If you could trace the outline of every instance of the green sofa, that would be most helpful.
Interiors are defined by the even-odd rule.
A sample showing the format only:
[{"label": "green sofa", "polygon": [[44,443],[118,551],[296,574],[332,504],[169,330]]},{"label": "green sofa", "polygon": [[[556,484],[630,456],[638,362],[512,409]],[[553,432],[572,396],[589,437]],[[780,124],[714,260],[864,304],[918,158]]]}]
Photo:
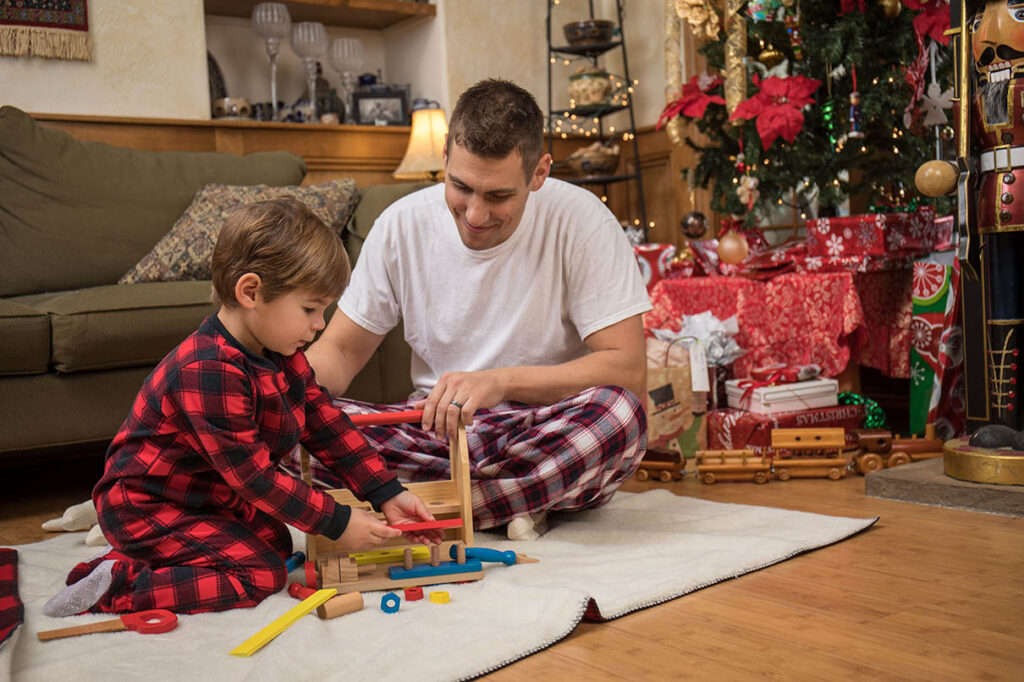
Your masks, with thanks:
[{"label": "green sofa", "polygon": [[[213,152],[147,152],[76,140],[65,133],[40,126],[29,115],[11,106],[0,107],[0,464],[22,458],[39,450],[108,442],[127,415],[132,399],[155,364],[212,312],[209,280],[116,284],[119,278],[153,248],[189,205],[197,191],[207,184],[297,186],[307,171],[303,159],[287,151],[263,152],[243,156]],[[378,402],[402,400],[410,391],[408,348],[396,329],[351,386],[350,397]],[[397,198],[424,185],[409,183],[360,188],[360,202],[345,237],[353,258],[379,212]]]}]

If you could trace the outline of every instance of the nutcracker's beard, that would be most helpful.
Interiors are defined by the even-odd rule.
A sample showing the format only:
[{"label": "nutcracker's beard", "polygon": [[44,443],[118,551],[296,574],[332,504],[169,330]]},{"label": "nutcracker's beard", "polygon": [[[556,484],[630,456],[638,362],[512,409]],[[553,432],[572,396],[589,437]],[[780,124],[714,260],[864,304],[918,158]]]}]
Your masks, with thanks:
[{"label": "nutcracker's beard", "polygon": [[1008,123],[1007,99],[1008,89],[1013,80],[1005,80],[997,82],[991,82],[979,86],[979,94],[983,99],[983,110],[986,124],[990,126],[1004,125]]}]

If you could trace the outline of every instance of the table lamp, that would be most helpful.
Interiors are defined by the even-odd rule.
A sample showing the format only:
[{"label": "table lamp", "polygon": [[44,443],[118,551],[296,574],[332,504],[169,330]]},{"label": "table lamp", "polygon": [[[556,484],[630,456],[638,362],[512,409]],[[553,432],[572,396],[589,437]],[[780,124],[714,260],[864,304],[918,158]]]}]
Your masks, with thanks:
[{"label": "table lamp", "polygon": [[393,175],[396,179],[409,180],[419,180],[426,179],[437,182],[443,177],[444,163],[442,151],[445,144],[448,127],[444,112],[437,102],[424,99],[416,99],[413,103],[411,132],[409,142],[403,159]]}]

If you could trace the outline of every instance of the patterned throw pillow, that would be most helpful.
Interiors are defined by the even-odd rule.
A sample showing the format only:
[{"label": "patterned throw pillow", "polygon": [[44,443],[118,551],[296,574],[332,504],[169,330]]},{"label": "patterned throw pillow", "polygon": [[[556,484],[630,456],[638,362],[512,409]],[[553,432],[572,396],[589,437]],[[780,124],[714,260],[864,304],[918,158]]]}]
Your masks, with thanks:
[{"label": "patterned throw pillow", "polygon": [[359,200],[354,179],[347,178],[309,186],[274,187],[262,185],[249,186],[205,185],[195,196],[192,202],[168,233],[130,270],[119,280],[119,284],[164,281],[203,280],[211,278],[211,261],[215,243],[228,215],[234,208],[247,203],[291,195],[303,202],[337,234],[341,235]]}]

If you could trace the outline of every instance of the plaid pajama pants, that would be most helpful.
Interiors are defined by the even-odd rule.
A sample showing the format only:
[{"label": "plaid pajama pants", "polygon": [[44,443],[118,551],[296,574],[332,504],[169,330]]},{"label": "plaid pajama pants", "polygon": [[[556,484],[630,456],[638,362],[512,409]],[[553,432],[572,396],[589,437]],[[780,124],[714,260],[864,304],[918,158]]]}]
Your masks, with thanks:
[{"label": "plaid pajama pants", "polygon": [[[467,429],[474,524],[479,529],[493,528],[527,512],[581,510],[600,506],[609,500],[617,488],[634,472],[646,448],[646,418],[644,408],[632,393],[616,386],[595,387],[551,406],[530,406],[506,402],[492,409],[477,411],[472,426]],[[362,427],[363,436],[376,448],[403,482],[450,479],[449,449],[446,441],[440,441],[416,424]],[[341,399],[335,402],[350,414],[411,410],[411,402],[392,405],[379,405]],[[328,489],[342,486],[340,479],[312,458],[314,481]],[[297,461],[289,465],[297,472]]]},{"label": "plaid pajama pants", "polygon": [[212,512],[201,515],[161,502],[150,510],[142,506],[120,507],[114,512],[116,523],[101,523],[104,534],[114,549],[74,568],[67,579],[69,585],[85,577],[103,560],[114,559],[112,586],[101,600],[89,610],[95,612],[119,613],[151,609],[165,609],[182,614],[197,613],[255,606],[267,597],[283,589],[287,576],[285,560],[292,548],[291,535],[284,524],[255,509],[244,518]]}]

